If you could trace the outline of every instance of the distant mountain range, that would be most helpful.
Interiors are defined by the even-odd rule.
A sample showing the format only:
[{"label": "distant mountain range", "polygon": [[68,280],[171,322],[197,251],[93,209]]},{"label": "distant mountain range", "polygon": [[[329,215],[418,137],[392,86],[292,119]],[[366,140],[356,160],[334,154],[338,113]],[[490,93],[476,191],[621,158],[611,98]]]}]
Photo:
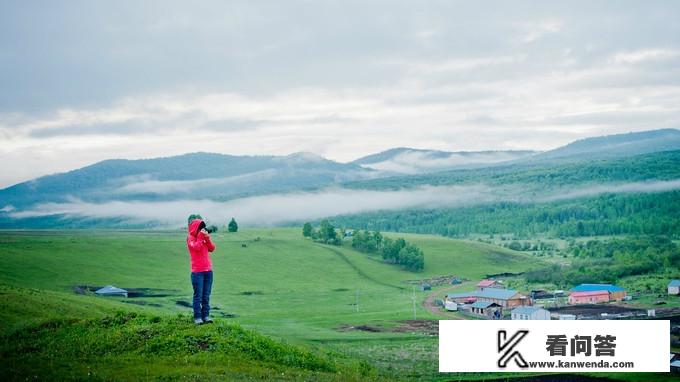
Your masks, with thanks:
[{"label": "distant mountain range", "polygon": [[680,130],[672,129],[661,129],[648,131],[588,138],[579,140],[553,150],[537,154],[534,159],[540,160],[549,159],[570,159],[579,160],[584,159],[588,160],[624,157],[649,153],[674,150],[680,149]]},{"label": "distant mountain range", "polygon": [[[209,200],[222,202],[244,197],[316,190],[335,186],[356,189],[376,189],[384,186],[401,188],[417,185],[457,184],[458,179],[486,178],[502,172],[504,177],[521,170],[604,159],[626,158],[654,152],[680,150],[680,131],[673,129],[657,130],[584,139],[547,152],[514,151],[449,152],[408,148],[396,148],[364,157],[348,163],[338,163],[310,153],[298,153],[286,156],[238,156],[210,153],[194,153],[171,157],[139,160],[111,159],[68,172],[41,177],[0,190],[0,226],[10,227],[22,211],[74,202],[82,203],[133,202],[138,203],[181,200]],[[62,218],[67,219],[67,213],[62,213]]]},{"label": "distant mountain range", "polygon": [[326,185],[374,177],[374,171],[363,168],[359,165],[338,163],[310,153],[298,153],[287,156],[238,156],[210,153],[192,153],[173,157],[136,160],[113,159],[104,161],[69,172],[41,177],[0,190],[1,208],[21,208],[38,203],[60,203],[74,198],[90,202],[100,202],[110,200],[170,200],[179,198],[224,200],[256,194],[281,192],[308,189]]}]

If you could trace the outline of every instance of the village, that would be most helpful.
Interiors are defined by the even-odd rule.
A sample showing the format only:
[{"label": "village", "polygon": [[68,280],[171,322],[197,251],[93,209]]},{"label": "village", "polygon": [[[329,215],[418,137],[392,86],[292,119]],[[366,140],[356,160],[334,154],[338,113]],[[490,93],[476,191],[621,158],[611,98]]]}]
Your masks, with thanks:
[{"label": "village", "polygon": [[[532,290],[526,294],[506,287],[502,279],[483,279],[477,283],[472,291],[446,294],[440,304],[445,311],[457,312],[471,317],[485,319],[538,320],[552,320],[615,319],[673,316],[680,314],[680,309],[671,307],[667,308],[657,308],[647,307],[646,309],[628,304],[633,299],[624,288],[611,284],[580,284],[568,291],[560,290],[547,291],[542,289]],[[680,296],[680,280],[672,280],[668,283],[667,292],[669,297]],[[461,283],[458,279],[453,279],[451,284]]]},{"label": "village", "polygon": [[[542,289],[532,290],[525,294],[506,287],[502,279],[483,279],[477,283],[472,291],[446,294],[440,304],[444,311],[455,312],[474,319],[519,320],[609,320],[632,319],[670,319],[672,341],[680,342],[680,308],[674,307],[660,308],[655,306],[640,307],[629,304],[634,299],[624,288],[611,284],[592,284],[586,283],[578,285],[568,291],[560,290],[547,291]],[[672,299],[680,299],[680,280],[670,280],[667,286],[667,298]],[[670,352],[670,367],[672,372],[680,374],[680,353]],[[460,284],[460,280],[454,278],[450,284]]]}]

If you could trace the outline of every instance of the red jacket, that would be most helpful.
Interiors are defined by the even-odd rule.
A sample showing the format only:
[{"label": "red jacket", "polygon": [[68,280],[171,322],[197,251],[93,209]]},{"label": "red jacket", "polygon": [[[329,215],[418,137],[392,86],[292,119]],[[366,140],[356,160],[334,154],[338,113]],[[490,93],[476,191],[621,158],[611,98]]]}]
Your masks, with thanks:
[{"label": "red jacket", "polygon": [[204,235],[201,229],[205,225],[201,219],[195,219],[190,222],[188,229],[187,245],[191,260],[191,272],[204,272],[212,270],[212,265],[209,253],[215,251],[215,246],[207,235]]}]

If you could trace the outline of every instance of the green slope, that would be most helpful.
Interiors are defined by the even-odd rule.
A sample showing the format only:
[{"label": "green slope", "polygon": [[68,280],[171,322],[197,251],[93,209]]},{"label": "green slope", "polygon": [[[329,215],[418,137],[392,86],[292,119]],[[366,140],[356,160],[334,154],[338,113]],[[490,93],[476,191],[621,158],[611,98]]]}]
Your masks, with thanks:
[{"label": "green slope", "polygon": [[220,321],[212,325],[194,326],[188,316],[156,315],[115,301],[86,296],[73,296],[62,293],[11,287],[0,287],[0,300],[2,325],[0,332],[0,380],[7,381],[32,379],[43,380],[140,380],[144,379],[189,380],[357,380],[374,379],[375,372],[367,364],[344,358],[334,358],[296,346],[279,342],[246,329],[236,324]]},{"label": "green slope", "polygon": [[[478,279],[489,273],[526,270],[535,265],[531,257],[486,245],[430,236],[407,235],[407,239],[419,245],[426,253],[426,269],[419,273],[408,272],[351,249],[349,245],[338,247],[323,246],[302,237],[300,229],[259,229],[230,234],[222,233],[213,235],[218,248],[213,257],[215,277],[213,296],[214,316],[221,322],[236,323],[265,334],[274,339],[309,348],[314,352],[333,352],[333,359],[348,359],[349,369],[356,370],[354,357],[373,363],[380,359],[393,360],[409,348],[415,352],[391,369],[381,369],[380,374],[393,377],[406,373],[415,376],[436,375],[436,363],[431,361],[437,345],[436,338],[422,331],[394,331],[404,320],[413,319],[413,289],[406,281],[454,274],[462,278]],[[1,301],[7,312],[1,318],[14,324],[4,330],[23,330],[46,320],[66,317],[95,320],[119,310],[147,315],[154,314],[164,318],[184,314],[184,322],[189,322],[189,308],[176,302],[187,304],[190,300],[189,265],[182,232],[52,231],[2,231],[0,235],[0,283],[23,288],[39,288],[46,291],[26,292],[42,302],[28,305],[42,308],[25,308],[17,296],[9,295]],[[85,284],[100,286],[110,284],[126,288],[155,288],[163,291],[160,297],[119,298],[109,299],[75,295],[72,286]],[[418,303],[416,312],[419,319],[438,319]],[[379,332],[342,329],[360,325],[381,328]],[[417,301],[424,300],[425,293],[416,291]],[[116,359],[129,356],[123,351]],[[36,320],[25,317],[43,317]]]}]

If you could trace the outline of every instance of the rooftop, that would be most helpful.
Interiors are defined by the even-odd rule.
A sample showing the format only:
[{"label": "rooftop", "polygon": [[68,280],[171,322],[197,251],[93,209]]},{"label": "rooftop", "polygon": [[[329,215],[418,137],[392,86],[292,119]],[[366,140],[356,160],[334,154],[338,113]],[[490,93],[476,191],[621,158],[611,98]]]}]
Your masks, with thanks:
[{"label": "rooftop", "polygon": [[623,292],[626,290],[620,287],[610,284],[581,284],[571,289],[571,292],[583,292],[602,291],[606,291],[610,293],[615,292]]},{"label": "rooftop", "polygon": [[512,310],[511,313],[516,314],[525,314],[529,315],[534,313],[538,311],[545,310],[539,307],[525,306],[521,306],[523,307],[518,307]]},{"label": "rooftop", "polygon": [[497,282],[494,280],[493,280],[486,279],[482,280],[475,286],[480,287],[487,287],[492,285]]},{"label": "rooftop", "polygon": [[671,280],[671,282],[667,285],[670,287],[680,287],[680,280]]},{"label": "rooftop", "polygon": [[110,285],[109,285],[95,291],[95,293],[100,294],[104,294],[123,293],[127,293],[127,291],[123,289]]},{"label": "rooftop", "polygon": [[492,306],[499,306],[499,305],[492,302],[477,301],[471,305],[472,308],[476,308],[485,309]]},{"label": "rooftop", "polygon": [[519,293],[515,290],[509,289],[503,289],[491,288],[480,291],[474,291],[463,293],[456,293],[448,294],[447,297],[452,298],[463,298],[467,297],[488,298],[494,299],[505,300],[509,299]]}]

